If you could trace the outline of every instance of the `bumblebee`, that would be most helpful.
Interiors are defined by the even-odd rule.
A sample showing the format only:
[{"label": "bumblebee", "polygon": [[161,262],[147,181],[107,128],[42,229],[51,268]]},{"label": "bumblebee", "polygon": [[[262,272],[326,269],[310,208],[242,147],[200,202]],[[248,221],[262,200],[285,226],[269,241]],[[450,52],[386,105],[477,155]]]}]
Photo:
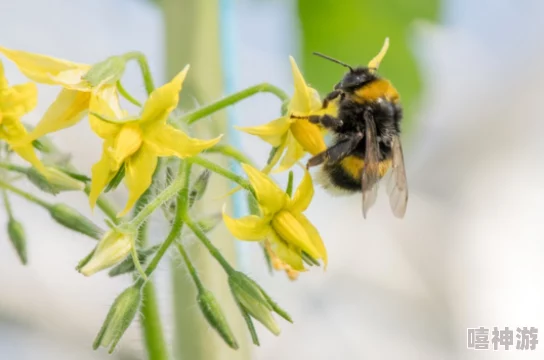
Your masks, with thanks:
[{"label": "bumblebee", "polygon": [[314,115],[307,118],[310,122],[321,125],[332,132],[334,139],[332,144],[324,151],[308,159],[307,168],[322,165],[320,180],[325,189],[341,189],[348,192],[362,191],[362,207],[364,219],[376,200],[379,182],[391,168],[391,174],[388,186],[388,192],[392,211],[396,217],[402,218],[405,214],[408,198],[408,192],[403,153],[400,138],[400,125],[402,118],[402,108],[399,101],[399,94],[390,82],[377,74],[377,69],[388,48],[387,38],[381,51],[367,66],[354,68],[347,64],[319,53],[314,54],[339,64],[349,69],[342,79],[324,99],[322,106],[324,111],[333,105],[336,110],[330,115]]}]

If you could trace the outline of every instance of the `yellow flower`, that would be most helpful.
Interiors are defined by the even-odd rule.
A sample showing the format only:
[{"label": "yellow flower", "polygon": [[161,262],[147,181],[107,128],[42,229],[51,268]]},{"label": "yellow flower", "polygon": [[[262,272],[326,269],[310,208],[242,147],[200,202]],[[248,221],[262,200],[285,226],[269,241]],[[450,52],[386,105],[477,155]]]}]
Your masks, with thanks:
[{"label": "yellow flower", "polygon": [[314,193],[311,175],[306,170],[304,177],[292,198],[282,190],[265,174],[246,164],[241,165],[248,176],[249,180],[255,191],[262,216],[251,215],[238,219],[234,219],[224,213],[223,215],[226,226],[235,237],[241,240],[257,241],[266,239],[266,245],[273,254],[277,258],[287,265],[286,270],[304,271],[302,256],[302,250],[315,259],[322,259],[326,266],[327,260],[327,255],[325,247],[319,233],[303,213],[309,205]]},{"label": "yellow flower", "polygon": [[0,61],[0,139],[6,141],[16,153],[33,165],[39,172],[44,172],[44,166],[38,158],[34,150],[32,145],[28,143],[24,145],[19,142],[28,134],[20,119],[23,115],[34,109],[37,103],[37,89],[34,83],[28,83],[16,85],[10,87],[4,73],[4,68]]},{"label": "yellow flower", "polygon": [[[289,103],[287,114],[264,125],[252,127],[236,127],[240,130],[253,135],[256,135],[273,146],[279,148],[273,160],[263,171],[268,172],[274,167],[284,153],[285,153],[277,171],[283,171],[290,168],[308,152],[313,155],[320,153],[326,149],[326,145],[323,138],[323,130],[317,125],[310,123],[307,119],[308,116],[320,113],[322,105],[319,95],[315,89],[308,87],[294,59],[290,57],[291,64],[294,81],[294,94]],[[331,107],[328,111],[332,111]]]},{"label": "yellow flower", "polygon": [[74,125],[82,119],[91,102],[91,98],[97,97],[118,107],[118,100],[115,84],[102,83],[95,87],[91,86],[83,77],[90,69],[91,65],[76,63],[44,55],[0,47],[0,52],[16,64],[19,69],[25,76],[38,83],[53,85],[59,85],[64,88],[50,106],[40,121],[31,133],[26,136],[22,142],[30,142],[48,133],[57,131]]},{"label": "yellow flower", "polygon": [[[91,208],[95,205],[97,198],[106,186],[123,166],[125,167],[125,180],[129,193],[129,198],[125,208],[118,216],[122,216],[128,212],[134,204],[151,184],[152,176],[157,164],[157,156],[176,156],[182,158],[191,157],[214,145],[220,140],[221,136],[211,140],[202,140],[191,138],[181,131],[167,124],[167,118],[177,105],[181,88],[189,68],[187,65],[172,81],[153,91],[144,105],[141,113],[138,118],[131,121],[119,123],[106,122],[98,118],[91,113],[89,117],[92,130],[106,141],[104,141],[102,158],[92,167],[92,176],[91,191],[89,197]],[[118,108],[112,108],[105,100],[93,97],[91,106],[101,118],[120,119],[127,116]]]}]

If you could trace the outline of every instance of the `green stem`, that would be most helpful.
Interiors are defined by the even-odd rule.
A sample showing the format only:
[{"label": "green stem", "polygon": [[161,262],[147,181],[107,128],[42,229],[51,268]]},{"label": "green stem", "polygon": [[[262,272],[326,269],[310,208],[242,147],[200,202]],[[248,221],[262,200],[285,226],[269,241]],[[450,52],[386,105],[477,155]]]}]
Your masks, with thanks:
[{"label": "green stem", "polygon": [[265,92],[271,93],[275,95],[283,102],[289,99],[288,95],[284,91],[277,87],[267,83],[261,83],[230,95],[222,99],[184,115],[181,120],[191,124],[202,118],[206,117],[224,108],[254,95],[258,93]]},{"label": "green stem", "polygon": [[178,251],[184,260],[184,261],[191,276],[199,292],[200,292],[204,291],[204,287],[202,282],[199,277],[196,269],[192,263],[186,251],[183,246],[183,245],[179,243],[179,242],[175,244]]},{"label": "green stem", "polygon": [[140,52],[136,51],[134,52],[130,52],[124,55],[127,60],[132,59],[136,60],[138,62],[142,75],[147,94],[150,95],[155,88],[154,83],[150,69],[147,60],[146,56]]},{"label": "green stem", "polygon": [[226,178],[231,180],[239,185],[243,188],[255,195],[255,192],[249,181],[233,172],[214,163],[201,157],[196,156],[187,160],[194,163],[206,168],[213,172],[223,176]]},{"label": "green stem", "polygon": [[5,189],[2,190],[2,195],[5,208],[7,213],[10,220],[12,220],[14,219],[13,214],[11,203]]},{"label": "green stem", "polygon": [[131,103],[139,107],[143,106],[142,105],[141,102],[140,102],[131,95],[128,92],[124,87],[121,82],[122,81],[117,81],[116,85],[119,92],[121,96],[122,96]]},{"label": "green stem", "polygon": [[[176,181],[180,183],[181,191],[179,191],[177,205],[178,203],[176,217],[171,230],[166,239],[161,245],[157,252],[145,270],[146,275],[150,276],[156,268],[169,247],[180,235],[183,225],[183,218],[182,214],[185,212],[184,207],[188,204],[189,184],[190,170],[191,164],[187,162],[182,162]],[[144,279],[138,279],[139,283]],[[174,182],[169,188],[175,184]],[[167,187],[163,193],[168,189]]]},{"label": "green stem", "polygon": [[188,215],[189,214],[184,214],[184,220],[187,225],[196,236],[203,244],[207,248],[210,253],[219,263],[223,268],[227,274],[232,274],[235,270],[228,262],[223,256],[220,251],[216,248],[208,238],[204,232],[198,227]]},{"label": "green stem", "polygon": [[143,287],[143,302],[140,311],[141,313],[140,320],[143,332],[143,335],[147,350],[149,360],[168,360],[168,349],[162,328],[159,310],[159,304],[157,298],[154,283],[148,280]]},{"label": "green stem", "polygon": [[0,168],[10,171],[13,171],[18,173],[25,174],[27,173],[27,168],[17,165],[9,163],[1,162],[0,163]]},{"label": "green stem", "polygon": [[218,144],[206,150],[206,153],[218,153],[225,156],[233,159],[240,163],[246,163],[254,167],[256,166],[253,161],[242,152],[230,145]]},{"label": "green stem", "polygon": [[50,210],[51,209],[53,205],[29,193],[19,189],[13,186],[12,185],[0,180],[0,187],[5,189],[22,197],[29,201],[34,203],[48,210]]},{"label": "green stem", "polygon": [[134,228],[139,228],[154,211],[164,203],[180,191],[185,185],[185,179],[181,177],[178,177],[167,187],[161,192],[151,201],[138,212],[138,213],[127,225]]}]

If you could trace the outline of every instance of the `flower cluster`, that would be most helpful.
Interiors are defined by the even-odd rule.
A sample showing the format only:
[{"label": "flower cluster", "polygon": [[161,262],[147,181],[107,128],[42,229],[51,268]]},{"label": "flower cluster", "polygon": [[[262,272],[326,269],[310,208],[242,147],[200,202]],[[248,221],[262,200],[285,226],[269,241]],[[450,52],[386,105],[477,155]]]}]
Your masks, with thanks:
[{"label": "flower cluster", "polygon": [[[306,169],[298,187],[292,195],[293,172],[289,172],[289,186],[283,191],[270,176],[272,170],[277,173],[292,169],[307,153],[314,155],[326,150],[324,128],[308,121],[309,116],[335,111],[334,104],[324,110],[317,91],[308,86],[292,56],[290,60],[294,82],[294,94],[290,97],[273,85],[261,84],[185,114],[174,112],[178,105],[179,95],[189,70],[188,65],[164,85],[155,88],[145,57],[137,51],[110,57],[93,65],[77,63],[44,55],[0,47],[0,54],[15,64],[31,82],[9,86],[0,61],[0,164],[0,187],[9,218],[8,234],[22,262],[27,263],[26,242],[22,224],[15,219],[7,193],[18,195],[46,209],[57,223],[99,241],[94,250],[79,262],[77,270],[87,277],[111,267],[110,275],[131,274],[135,280],[134,284],[118,296],[93,346],[107,346],[112,351],[135,316],[141,303],[142,290],[165,253],[172,247],[178,250],[198,290],[197,302],[205,318],[230,347],[237,348],[238,344],[215,297],[203,284],[180,238],[185,238],[184,226],[190,229],[189,235],[199,240],[224,269],[234,298],[246,322],[254,343],[259,344],[252,319],[256,319],[276,335],[280,330],[273,316],[273,312],[287,320],[292,320],[256,282],[234,268],[208,238],[208,234],[222,218],[228,230],[239,240],[260,242],[270,265],[277,270],[285,270],[290,279],[294,279],[309,265],[327,265],[327,252],[320,234],[304,213],[310,205],[314,192],[312,177]],[[260,170],[240,151],[226,144],[219,144],[221,136],[210,139],[198,139],[188,135],[194,122],[257,92],[270,92],[280,97],[284,106],[280,117],[264,125],[238,128],[246,133],[258,136],[274,148],[274,154]],[[211,172],[226,177],[247,191],[251,214],[237,219],[223,213],[205,217],[194,214],[193,204],[203,198]],[[71,127],[86,118],[95,136],[102,140],[101,158],[89,169],[80,172],[46,135]],[[106,231],[66,204],[49,202],[22,190],[13,183],[24,177],[43,191],[55,195],[62,191],[85,191],[91,208],[98,207],[106,216]],[[128,61],[138,61],[148,96],[143,104],[130,95],[121,82]],[[34,127],[22,122],[22,118],[36,107],[38,96],[37,84],[61,87],[58,95]],[[146,222],[159,208],[171,224],[170,235],[163,241],[151,246],[146,243]],[[246,175],[240,176],[201,156],[207,149],[239,161]],[[128,199],[121,212],[109,201],[106,194],[122,182],[127,186]],[[18,166],[9,159],[13,151],[28,162],[31,167]],[[136,114],[128,112],[122,105],[122,98],[140,108]],[[195,180],[190,177],[194,165],[206,170]]]}]

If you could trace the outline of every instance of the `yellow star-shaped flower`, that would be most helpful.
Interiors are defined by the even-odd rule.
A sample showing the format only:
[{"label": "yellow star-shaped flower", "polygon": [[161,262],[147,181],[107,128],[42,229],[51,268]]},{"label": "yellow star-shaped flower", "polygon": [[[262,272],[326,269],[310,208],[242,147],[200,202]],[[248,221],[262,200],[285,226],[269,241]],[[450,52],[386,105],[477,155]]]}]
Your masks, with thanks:
[{"label": "yellow star-shaped flower", "polygon": [[23,141],[30,142],[46,134],[60,130],[74,125],[81,120],[89,108],[92,98],[97,97],[117,107],[118,99],[115,84],[102,83],[95,87],[82,78],[91,69],[91,65],[76,63],[44,55],[0,47],[0,53],[15,63],[21,72],[30,79],[38,83],[53,85],[59,85],[63,87],[56,99],[50,106],[40,121],[34,129]]},{"label": "yellow star-shaped flower", "polygon": [[[325,150],[326,146],[323,136],[323,129],[316,125],[309,122],[307,117],[322,112],[322,105],[321,100],[316,90],[307,85],[294,59],[290,57],[291,64],[294,81],[294,94],[289,103],[287,114],[264,125],[251,127],[236,127],[240,130],[250,134],[258,136],[262,139],[278,149],[273,159],[264,171],[269,172],[280,159],[282,155],[284,155],[277,170],[278,172],[286,170],[290,168],[308,152],[313,155],[317,154]],[[333,111],[332,107],[326,111]]]},{"label": "yellow star-shaped flower", "polygon": [[255,191],[262,217],[251,215],[238,219],[234,219],[224,213],[223,218],[228,229],[235,237],[241,240],[256,241],[266,239],[267,248],[279,259],[289,267],[282,267],[287,270],[304,271],[302,256],[302,250],[317,260],[321,259],[327,264],[327,255],[325,247],[318,231],[303,213],[311,202],[314,192],[312,180],[310,175],[306,170],[304,177],[292,198],[282,190],[264,173],[246,164],[241,164],[249,180]]},{"label": "yellow star-shaped flower", "polygon": [[10,87],[4,73],[4,67],[0,61],[0,139],[6,141],[17,154],[30,163],[41,172],[45,173],[45,167],[38,158],[31,143],[20,144],[20,140],[27,136],[27,132],[20,119],[23,115],[34,109],[37,103],[37,89],[34,83],[28,83],[16,85]]},{"label": "yellow star-shaped flower", "polygon": [[125,208],[118,216],[125,215],[150,185],[153,173],[157,165],[157,156],[174,156],[185,158],[193,156],[214,145],[220,140],[221,136],[211,140],[202,140],[191,138],[181,131],[167,124],[167,118],[177,105],[182,84],[190,67],[186,66],[172,81],[153,91],[144,105],[140,114],[136,119],[126,120],[119,123],[107,122],[98,118],[94,113],[105,119],[117,120],[126,118],[126,114],[117,107],[112,108],[108,102],[101,98],[91,98],[91,107],[95,112],[91,113],[89,117],[92,130],[104,140],[102,157],[92,168],[92,176],[91,191],[89,196],[90,206],[94,206],[99,195],[121,168],[125,166],[125,180],[129,193],[129,198]]}]

